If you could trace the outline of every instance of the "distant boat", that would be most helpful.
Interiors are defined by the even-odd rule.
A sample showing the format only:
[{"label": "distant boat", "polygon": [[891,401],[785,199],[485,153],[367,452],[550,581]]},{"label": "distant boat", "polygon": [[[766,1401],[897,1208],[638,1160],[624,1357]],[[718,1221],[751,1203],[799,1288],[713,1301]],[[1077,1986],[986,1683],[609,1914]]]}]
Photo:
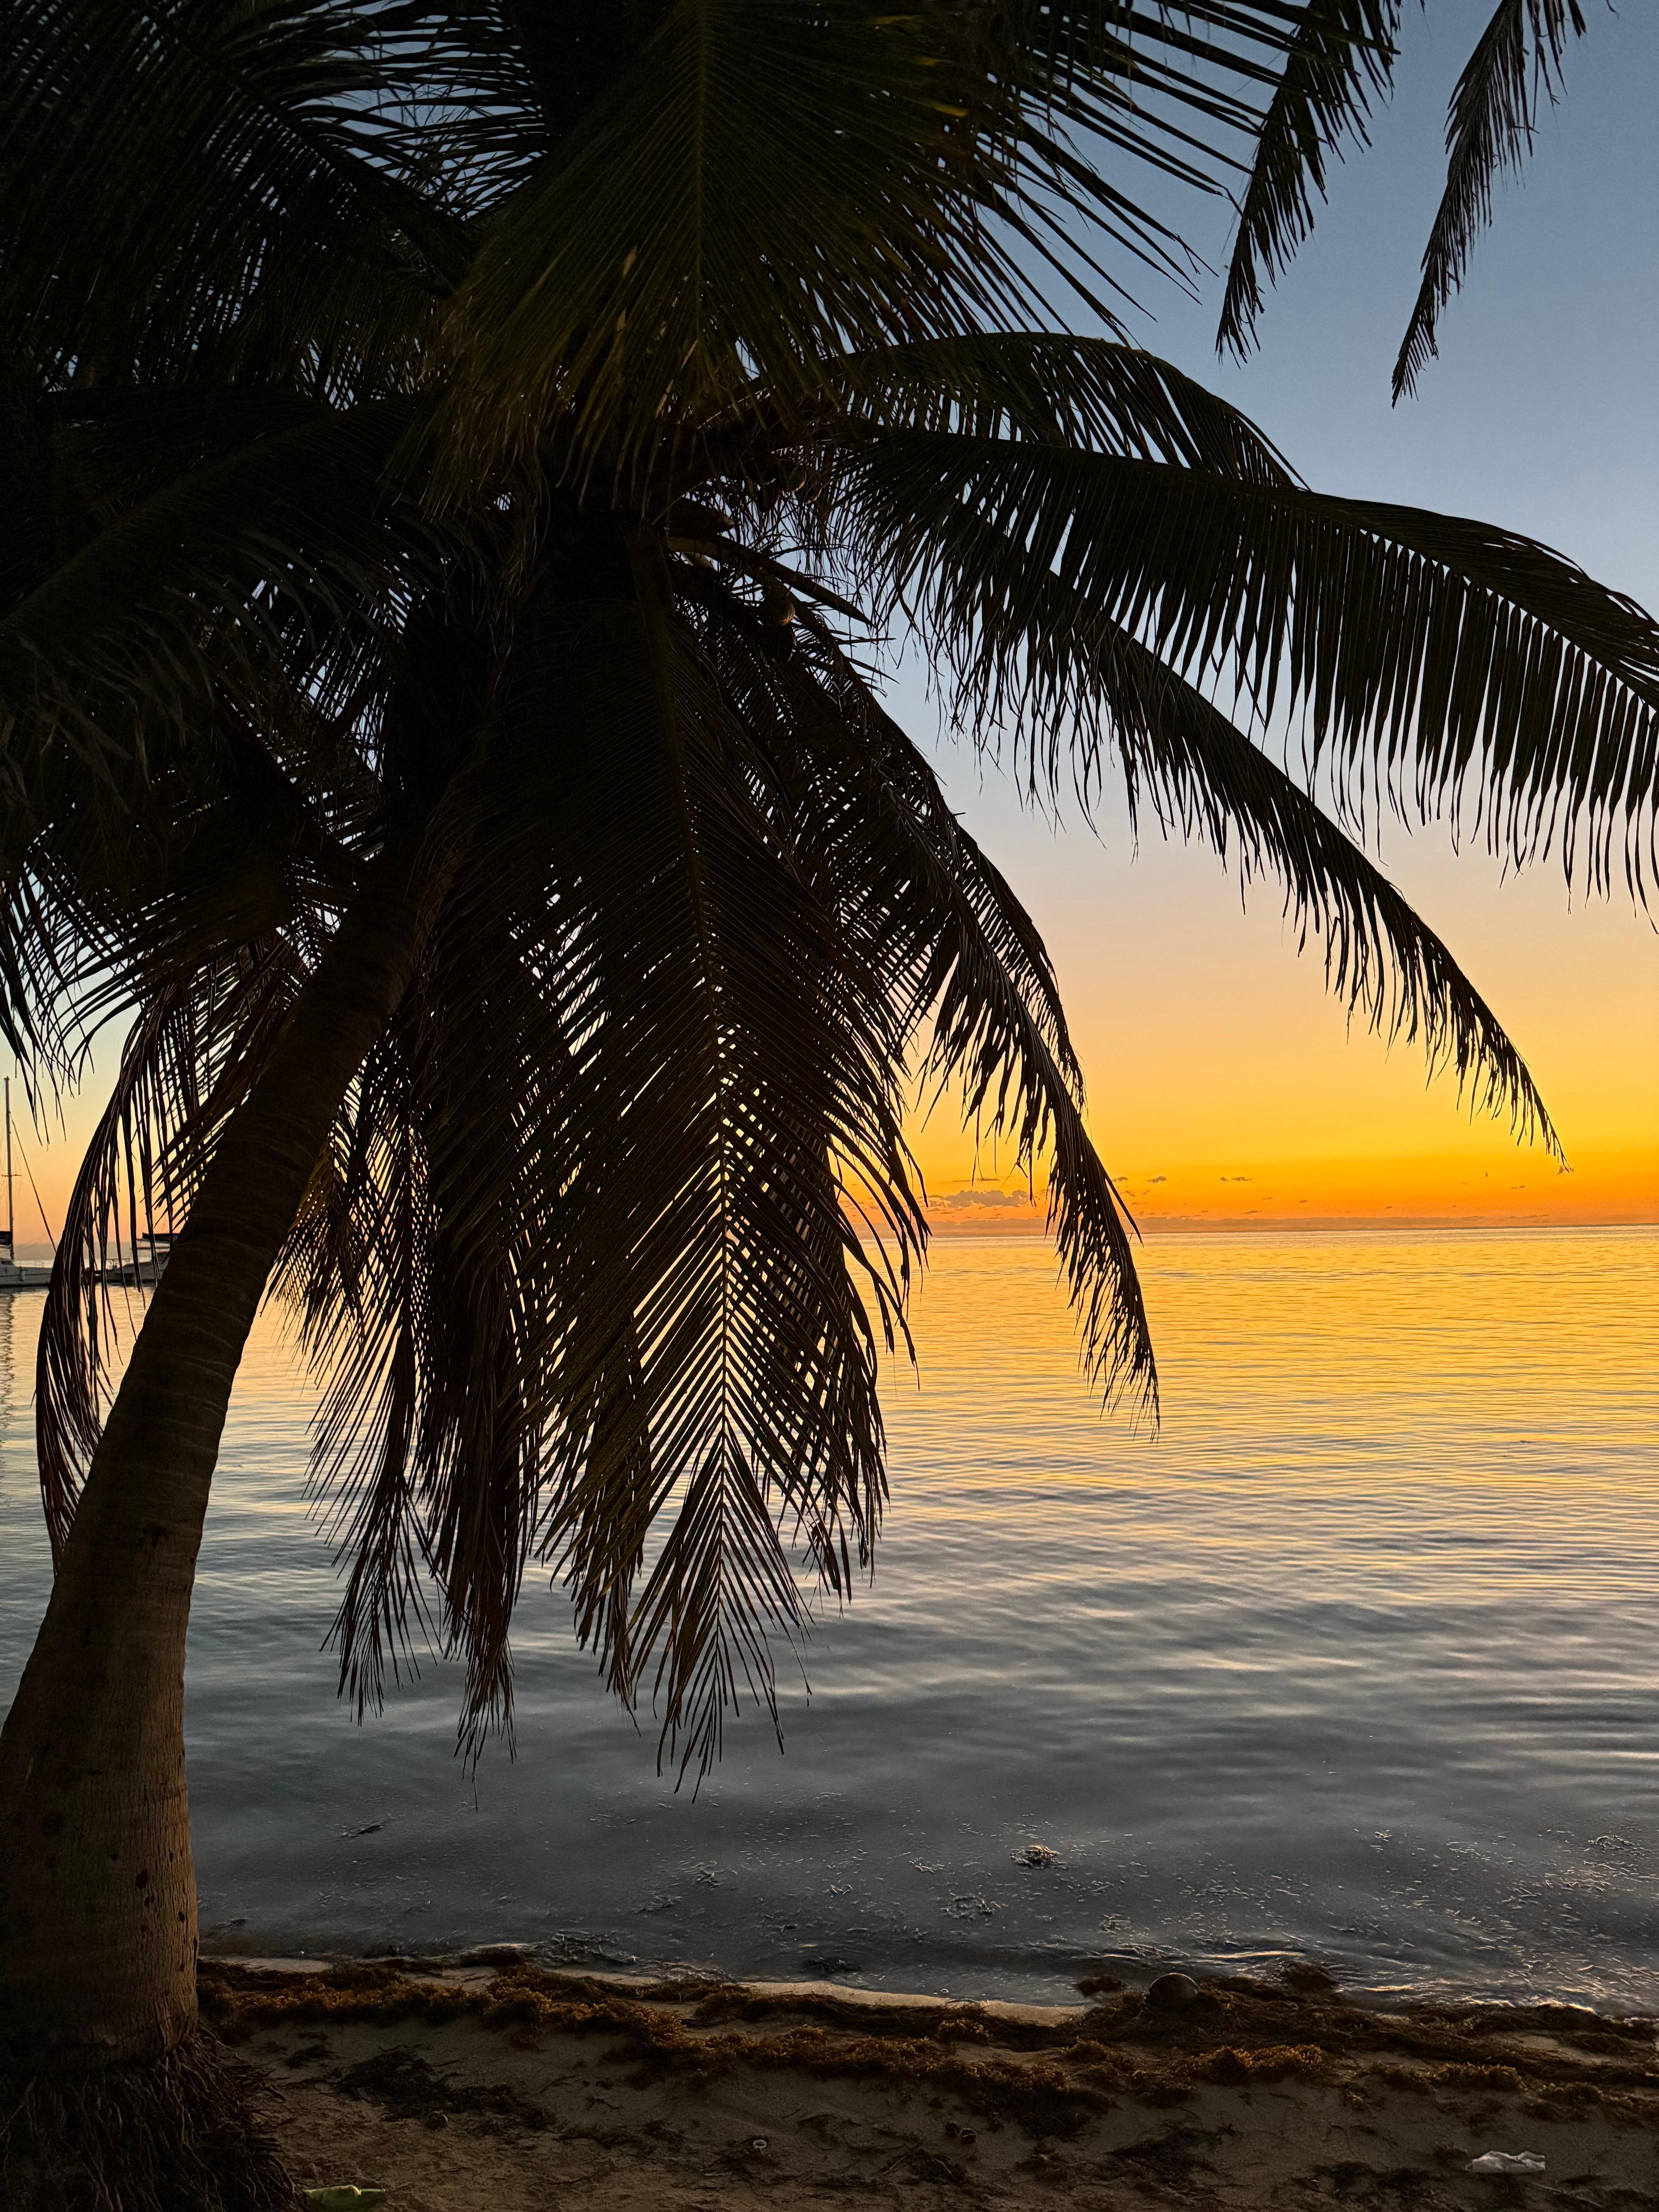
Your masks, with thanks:
[{"label": "distant boat", "polygon": [[15,1257],[15,1223],[13,1193],[12,1122],[9,1099],[9,1079],[3,1079],[3,1112],[5,1129],[5,1177],[7,1207],[6,1225],[0,1237],[0,1292],[46,1288],[51,1280],[51,1267],[19,1263]]},{"label": "distant boat", "polygon": [[169,1260],[173,1237],[171,1232],[150,1231],[138,1238],[139,1250],[135,1259],[104,1270],[102,1279],[106,1282],[152,1286],[160,1280]]}]

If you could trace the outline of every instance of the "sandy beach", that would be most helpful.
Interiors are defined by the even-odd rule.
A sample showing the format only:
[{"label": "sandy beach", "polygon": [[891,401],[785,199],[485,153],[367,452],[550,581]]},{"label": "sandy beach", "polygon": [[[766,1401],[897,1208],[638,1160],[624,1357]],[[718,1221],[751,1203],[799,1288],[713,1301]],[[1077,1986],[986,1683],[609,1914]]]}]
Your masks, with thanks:
[{"label": "sandy beach", "polygon": [[[1348,2001],[1312,1970],[1288,1986],[1236,1978],[1161,1990],[1094,1990],[1072,2008],[878,1995],[827,1984],[743,1984],[543,1971],[507,1948],[457,1960],[204,1962],[203,2010],[268,2090],[266,2119],[301,2186],[349,2183],[385,2189],[389,2212],[808,2212],[808,2208],[1025,2203],[1094,2208],[1315,2206],[1651,2208],[1659,2204],[1659,2053],[1653,2020],[1607,2019],[1576,2007],[1418,2006],[1384,2011]],[[1471,2172],[1471,2161],[1491,2151],[1541,2156],[1541,2172]]]}]

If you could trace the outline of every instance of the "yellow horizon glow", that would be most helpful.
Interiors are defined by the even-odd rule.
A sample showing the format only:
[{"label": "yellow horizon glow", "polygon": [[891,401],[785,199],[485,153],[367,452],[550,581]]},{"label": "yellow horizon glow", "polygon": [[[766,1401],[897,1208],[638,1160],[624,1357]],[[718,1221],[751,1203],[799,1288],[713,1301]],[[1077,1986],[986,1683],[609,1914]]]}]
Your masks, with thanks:
[{"label": "yellow horizon glow", "polygon": [[[1318,1227],[1353,1224],[1506,1227],[1634,1226],[1659,1223],[1659,1158],[1646,1150],[1593,1156],[1571,1170],[1562,1170],[1537,1152],[1520,1153],[1483,1167],[1479,1153],[1453,1152],[1406,1160],[1290,1158],[1258,1162],[1190,1162],[1151,1173],[1133,1170],[1113,1177],[1132,1217],[1144,1233],[1181,1228]],[[936,1235],[1030,1234],[1042,1231],[1046,1212],[1041,1180],[1035,1201],[1012,1180],[1000,1185],[961,1180],[929,1185],[929,1220]]]},{"label": "yellow horizon glow", "polygon": [[[1455,854],[1441,836],[1394,837],[1387,872],[1443,939],[1527,1061],[1566,1155],[1564,1172],[1541,1141],[1519,1142],[1506,1120],[1487,1115],[1445,1068],[1431,1079],[1420,1041],[1376,1036],[1328,992],[1317,941],[1301,950],[1269,884],[1241,899],[1237,881],[1206,851],[1147,840],[1132,858],[1126,839],[1061,833],[1010,806],[988,781],[966,810],[971,824],[1027,901],[1052,954],[1086,1082],[1089,1131],[1140,1226],[1427,1220],[1503,1225],[1636,1224],[1659,1221],[1659,930],[1628,896],[1571,900],[1555,866],[1508,874],[1482,850]],[[1006,1152],[961,1127],[948,1097],[908,1132],[928,1187],[931,1220],[940,1233],[1028,1232],[1042,1224]]]}]

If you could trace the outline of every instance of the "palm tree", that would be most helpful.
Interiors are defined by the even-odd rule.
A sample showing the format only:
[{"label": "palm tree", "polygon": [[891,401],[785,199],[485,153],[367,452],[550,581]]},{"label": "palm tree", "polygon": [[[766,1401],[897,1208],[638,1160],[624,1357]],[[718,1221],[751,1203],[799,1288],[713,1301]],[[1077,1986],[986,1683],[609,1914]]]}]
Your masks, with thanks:
[{"label": "palm tree", "polygon": [[[806,1626],[794,1549],[832,1594],[868,1559],[885,1494],[878,1355],[898,1342],[927,1219],[902,1120],[913,1083],[959,1086],[968,1115],[1041,1170],[1089,1365],[1104,1394],[1156,1404],[1129,1224],[1085,1125],[1082,1078],[1039,935],[882,702],[883,651],[908,636],[981,744],[1007,732],[1035,786],[1121,775],[1133,807],[1278,884],[1347,1002],[1553,1146],[1528,1072],[1468,979],[1329,811],[1389,800],[1426,817],[1476,801],[1503,851],[1640,878],[1650,847],[1659,631],[1547,549],[1477,523],[1313,493],[1248,421],[1115,330],[1110,301],[1129,263],[1181,273],[1181,242],[1133,194],[1133,167],[1206,191],[1259,142],[1273,192],[1246,208],[1237,264],[1271,267],[1306,221],[1308,179],[1389,58],[1370,1],[941,4],[880,16],[839,0],[677,0],[560,12],[493,0],[32,0],[9,11],[0,182],[12,531],[0,638],[9,785],[0,1021],[43,1078],[70,1070],[89,1024],[131,1022],[116,1090],[78,1182],[42,1337],[38,1408],[55,1590],[0,1744],[0,2063],[21,2076],[9,2154],[107,2173],[121,2204],[280,2202],[272,2167],[203,2133],[228,2095],[194,2030],[196,1927],[180,1722],[185,1622],[219,1436],[247,1328],[271,1284],[292,1298],[325,1392],[317,1449],[348,1573],[337,1628],[346,1692],[371,1705],[423,1623],[466,1661],[465,1746],[511,1720],[510,1615],[527,1570],[562,1576],[612,1688],[655,1698],[670,1755],[706,1763],[738,1699],[771,1700],[773,1644]],[[113,1399],[95,1278],[123,1203],[184,1226]],[[1041,326],[1064,286],[1109,333],[1080,339]],[[1256,741],[1271,722],[1302,734],[1299,780]]]}]

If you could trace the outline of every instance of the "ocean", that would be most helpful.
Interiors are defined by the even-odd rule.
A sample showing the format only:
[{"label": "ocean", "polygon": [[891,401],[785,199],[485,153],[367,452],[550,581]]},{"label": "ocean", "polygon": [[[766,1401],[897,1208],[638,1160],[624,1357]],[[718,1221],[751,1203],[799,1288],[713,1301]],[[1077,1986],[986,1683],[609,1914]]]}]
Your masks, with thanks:
[{"label": "ocean", "polygon": [[[1051,1251],[1036,1239],[939,1240],[915,1307],[921,1370],[889,1377],[892,1503],[873,1584],[819,1621],[803,1680],[785,1672],[782,1753],[763,1714],[745,1712],[702,1788],[657,1772],[655,1727],[611,1703],[553,1595],[529,1587],[519,1609],[517,1758],[492,1748],[472,1774],[454,1758],[455,1669],[438,1662],[361,1729],[337,1703],[324,1639],[338,1586],[302,1494],[311,1396],[272,1315],[258,1324],[234,1402],[201,1563],[187,1669],[187,1729],[204,1928],[211,1946],[245,1952],[429,1951],[501,1939],[538,1943],[550,1960],[838,1978],[852,1984],[1063,2000],[1083,1974],[1268,1970],[1289,1956],[1318,1960],[1357,1990],[1659,2005],[1659,1231],[1166,1236],[1143,1250],[1165,1405],[1156,1437],[1101,1414],[1083,1380]],[[39,1295],[0,1299],[0,1698],[10,1694],[46,1592],[30,1413]]]}]

